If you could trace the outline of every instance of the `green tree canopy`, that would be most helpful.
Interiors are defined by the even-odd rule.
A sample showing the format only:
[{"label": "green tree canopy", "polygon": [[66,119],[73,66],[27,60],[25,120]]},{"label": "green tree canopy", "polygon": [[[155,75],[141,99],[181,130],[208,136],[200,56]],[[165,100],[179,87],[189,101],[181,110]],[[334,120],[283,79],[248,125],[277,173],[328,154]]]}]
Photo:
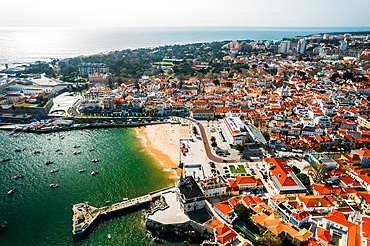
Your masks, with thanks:
[{"label": "green tree canopy", "polygon": [[241,152],[244,151],[244,145],[237,144],[235,147],[236,150]]},{"label": "green tree canopy", "polygon": [[198,131],[196,126],[193,126],[192,130],[194,135],[198,135]]},{"label": "green tree canopy", "polygon": [[291,171],[292,169],[293,173],[297,175],[297,174],[301,173],[301,170],[297,167],[293,165],[292,167],[291,165]]},{"label": "green tree canopy", "polygon": [[268,232],[263,235],[263,236],[258,238],[257,241],[258,245],[263,246],[282,246],[282,242],[281,238],[270,232]]},{"label": "green tree canopy", "polygon": [[248,220],[250,216],[250,212],[248,208],[241,203],[239,203],[234,206],[234,210],[237,215],[239,220],[244,221]]},{"label": "green tree canopy", "polygon": [[296,174],[296,175],[300,181],[301,181],[304,186],[309,186],[310,184],[310,180],[308,175],[304,173],[300,173]]}]

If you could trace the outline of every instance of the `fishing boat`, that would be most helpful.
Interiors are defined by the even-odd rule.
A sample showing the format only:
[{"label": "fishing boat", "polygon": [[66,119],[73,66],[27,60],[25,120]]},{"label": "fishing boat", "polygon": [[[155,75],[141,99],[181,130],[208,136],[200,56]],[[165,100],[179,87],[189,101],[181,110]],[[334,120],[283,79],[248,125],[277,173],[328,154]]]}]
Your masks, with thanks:
[{"label": "fishing boat", "polygon": [[39,154],[41,152],[39,151],[34,151],[33,154]]},{"label": "fishing boat", "polygon": [[99,173],[97,170],[95,171],[94,171],[90,174],[94,176],[95,175]]},{"label": "fishing boat", "polygon": [[0,231],[6,228],[7,228],[7,223],[5,220],[0,226]]},{"label": "fishing boat", "polygon": [[61,149],[56,149],[56,152],[59,152],[60,150]]},{"label": "fishing boat", "polygon": [[9,190],[7,194],[10,195],[14,194],[17,189],[16,187],[15,189],[11,190]]},{"label": "fishing boat", "polygon": [[89,149],[89,151],[94,151],[94,148],[90,148],[92,149]]},{"label": "fishing boat", "polygon": [[11,160],[8,158],[4,159],[2,159],[2,162],[7,162]]},{"label": "fishing boat", "polygon": [[59,186],[56,184],[50,184],[50,187],[53,188],[57,188]]},{"label": "fishing boat", "polygon": [[81,151],[75,151],[74,153],[75,155],[80,154],[81,154]]},{"label": "fishing boat", "polygon": [[53,161],[46,161],[45,164],[48,165],[53,163]]},{"label": "fishing boat", "polygon": [[82,172],[86,172],[86,169],[80,169],[79,172],[81,173]]},{"label": "fishing boat", "polygon": [[92,162],[99,162],[99,159],[93,159]]},{"label": "fishing boat", "polygon": [[13,179],[17,179],[22,178],[25,176],[23,175],[18,175],[13,177],[15,178]]},{"label": "fishing boat", "polygon": [[55,173],[59,171],[59,169],[53,169],[49,172],[54,173]]},{"label": "fishing boat", "polygon": [[73,148],[79,148],[81,146],[79,145],[74,145]]},{"label": "fishing boat", "polygon": [[15,149],[15,152],[21,152],[21,149]]}]

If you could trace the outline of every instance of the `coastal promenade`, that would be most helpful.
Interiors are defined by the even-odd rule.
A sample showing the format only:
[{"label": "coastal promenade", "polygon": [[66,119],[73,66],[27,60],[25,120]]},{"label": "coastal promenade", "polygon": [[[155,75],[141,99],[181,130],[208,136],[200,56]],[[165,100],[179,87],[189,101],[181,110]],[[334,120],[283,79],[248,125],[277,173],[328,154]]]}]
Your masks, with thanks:
[{"label": "coastal promenade", "polygon": [[125,210],[147,204],[155,198],[159,196],[164,192],[174,190],[174,185],[166,188],[156,191],[150,193],[146,195],[128,200],[117,203],[111,205],[98,208],[88,205],[88,203],[81,203],[73,205],[72,208],[73,213],[72,220],[72,232],[73,236],[83,234],[89,229],[91,225],[98,221],[97,219],[102,216],[108,216],[116,214]]}]

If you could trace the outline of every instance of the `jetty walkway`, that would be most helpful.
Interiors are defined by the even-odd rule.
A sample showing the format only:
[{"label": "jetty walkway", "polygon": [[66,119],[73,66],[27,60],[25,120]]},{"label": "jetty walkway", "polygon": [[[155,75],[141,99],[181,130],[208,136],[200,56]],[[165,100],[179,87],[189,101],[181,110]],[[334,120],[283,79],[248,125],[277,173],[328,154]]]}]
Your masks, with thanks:
[{"label": "jetty walkway", "polygon": [[136,207],[140,205],[144,205],[150,202],[155,198],[160,196],[163,192],[168,191],[175,188],[172,186],[156,191],[152,192],[146,195],[117,203],[111,205],[98,208],[91,206],[87,203],[81,203],[73,205],[72,208],[73,213],[72,220],[72,228],[73,226],[72,232],[74,236],[85,233],[90,226],[95,222],[96,222],[99,217],[107,215],[111,215],[117,212],[126,210],[127,209]]}]

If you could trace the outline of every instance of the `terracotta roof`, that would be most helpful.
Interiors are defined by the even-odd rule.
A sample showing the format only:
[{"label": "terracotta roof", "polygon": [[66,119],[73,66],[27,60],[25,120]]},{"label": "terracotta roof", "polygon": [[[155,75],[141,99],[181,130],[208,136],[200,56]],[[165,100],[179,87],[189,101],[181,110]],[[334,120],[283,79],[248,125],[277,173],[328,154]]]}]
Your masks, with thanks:
[{"label": "terracotta roof", "polygon": [[216,227],[217,232],[218,232],[217,236],[216,236],[219,241],[223,244],[227,243],[228,242],[237,236],[237,234],[230,228],[225,224],[219,225],[221,226]]}]

